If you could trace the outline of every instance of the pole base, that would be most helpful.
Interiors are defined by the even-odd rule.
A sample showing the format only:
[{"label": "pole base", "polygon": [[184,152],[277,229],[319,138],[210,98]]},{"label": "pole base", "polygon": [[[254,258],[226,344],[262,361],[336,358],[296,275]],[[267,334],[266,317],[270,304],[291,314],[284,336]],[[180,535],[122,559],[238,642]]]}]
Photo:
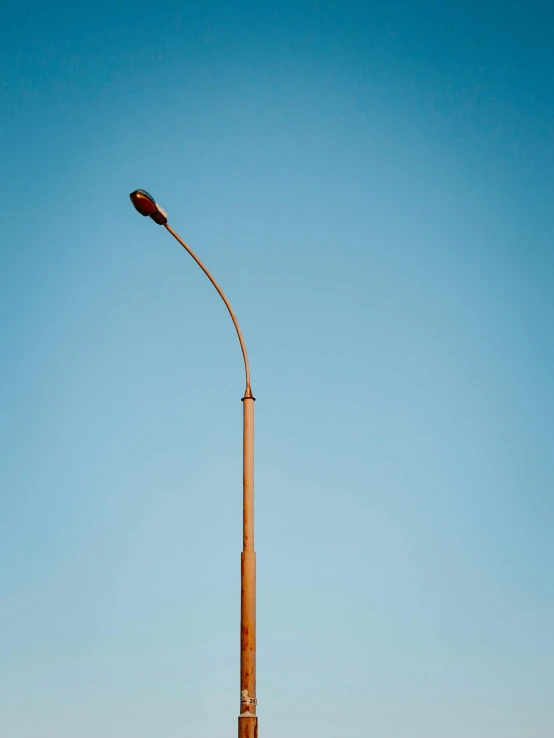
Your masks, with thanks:
[{"label": "pole base", "polygon": [[246,717],[238,717],[238,738],[257,738],[258,734],[258,716],[250,716]]}]

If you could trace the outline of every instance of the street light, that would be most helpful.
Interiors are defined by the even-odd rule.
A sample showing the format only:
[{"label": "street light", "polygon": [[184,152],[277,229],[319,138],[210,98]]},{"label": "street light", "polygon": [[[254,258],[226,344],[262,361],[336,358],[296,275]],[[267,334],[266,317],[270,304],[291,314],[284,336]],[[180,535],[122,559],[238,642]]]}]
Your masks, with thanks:
[{"label": "street light", "polygon": [[238,738],[257,738],[258,730],[258,720],[256,712],[256,558],[254,547],[254,399],[251,389],[249,364],[245,345],[238,322],[225,295],[210,273],[190,248],[168,224],[168,216],[149,193],[138,188],[129,195],[135,209],[142,215],[150,217],[156,224],[164,226],[190,255],[204,272],[215,288],[225,304],[235,327],[241,347],[244,362],[246,383],[243,401],[243,549],[241,555],[241,575],[240,690],[241,696],[238,729]]}]

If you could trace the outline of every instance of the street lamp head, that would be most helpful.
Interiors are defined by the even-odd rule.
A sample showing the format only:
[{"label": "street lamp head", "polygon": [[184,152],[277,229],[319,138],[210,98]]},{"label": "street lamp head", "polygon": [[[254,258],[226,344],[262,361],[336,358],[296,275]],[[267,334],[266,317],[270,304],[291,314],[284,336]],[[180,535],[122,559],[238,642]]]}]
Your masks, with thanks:
[{"label": "street lamp head", "polygon": [[136,210],[142,215],[151,217],[157,224],[164,225],[167,223],[168,219],[167,213],[157,204],[152,196],[146,191],[141,189],[137,189],[130,194],[131,201]]}]

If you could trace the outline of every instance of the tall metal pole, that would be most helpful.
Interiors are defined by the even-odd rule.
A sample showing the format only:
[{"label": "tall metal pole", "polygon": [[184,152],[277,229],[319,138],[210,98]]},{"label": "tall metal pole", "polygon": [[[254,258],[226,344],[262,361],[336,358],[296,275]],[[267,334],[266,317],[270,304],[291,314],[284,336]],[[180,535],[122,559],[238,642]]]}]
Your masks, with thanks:
[{"label": "tall metal pole", "polygon": [[254,398],[246,395],[243,399],[243,550],[241,556],[241,707],[239,718],[238,738],[257,738],[256,693],[256,556],[254,548]]},{"label": "tall metal pole", "polygon": [[243,549],[241,555],[241,617],[240,640],[240,684],[241,698],[238,722],[238,738],[258,738],[258,719],[256,713],[257,700],[256,695],[256,556],[254,548],[254,398],[251,391],[249,365],[246,349],[240,328],[231,306],[220,287],[210,273],[190,248],[168,224],[161,222],[197,263],[209,279],[224,302],[233,321],[240,343],[245,367],[246,383],[243,401]]}]

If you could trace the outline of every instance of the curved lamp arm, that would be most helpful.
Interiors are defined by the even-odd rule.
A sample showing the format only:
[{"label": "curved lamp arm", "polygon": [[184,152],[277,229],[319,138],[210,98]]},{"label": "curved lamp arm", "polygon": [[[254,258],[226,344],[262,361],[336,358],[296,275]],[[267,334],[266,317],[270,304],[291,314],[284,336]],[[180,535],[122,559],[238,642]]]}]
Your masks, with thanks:
[{"label": "curved lamp arm", "polygon": [[189,254],[203,271],[217,291],[225,304],[233,322],[241,347],[244,363],[246,379],[246,385],[244,397],[249,398],[253,397],[251,389],[250,378],[250,371],[247,353],[243,337],[236,317],[232,309],[230,304],[222,290],[208,270],[192,250],[167,223],[161,223],[173,236]]},{"label": "curved lamp arm", "polygon": [[142,216],[149,217],[156,223],[165,227],[191,256],[206,275],[215,288],[225,304],[234,324],[239,340],[243,356],[246,378],[246,385],[244,399],[249,398],[254,399],[251,392],[249,364],[246,349],[240,328],[235,315],[228,301],[223,292],[213,277],[200,260],[190,248],[168,224],[168,215],[148,192],[142,189],[138,189],[129,194],[132,203],[135,208]]}]

